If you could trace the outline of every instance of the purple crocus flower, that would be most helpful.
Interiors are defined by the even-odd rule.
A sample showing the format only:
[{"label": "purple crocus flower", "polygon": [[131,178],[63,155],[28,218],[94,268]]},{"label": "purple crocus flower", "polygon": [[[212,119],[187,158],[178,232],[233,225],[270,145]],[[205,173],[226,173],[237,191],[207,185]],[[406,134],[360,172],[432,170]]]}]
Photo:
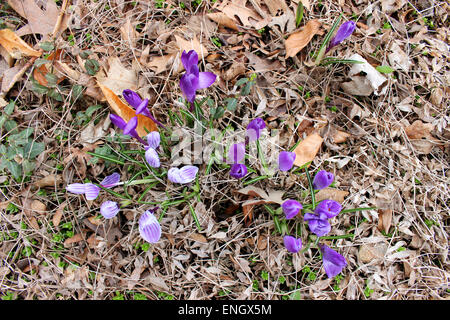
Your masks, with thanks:
[{"label": "purple crocus flower", "polygon": [[119,208],[117,202],[111,201],[105,201],[100,207],[100,212],[105,219],[110,219],[116,216],[119,211]]},{"label": "purple crocus flower", "polygon": [[334,277],[341,272],[343,268],[347,265],[346,259],[341,255],[332,249],[325,245],[321,245],[319,244],[320,249],[322,253],[323,259],[323,263],[324,269],[326,273],[329,278],[333,278]]},{"label": "purple crocus flower", "polygon": [[[66,190],[72,193],[77,194],[85,194],[87,200],[93,200],[97,198],[101,189],[101,188],[91,183],[84,183],[86,184],[79,183],[76,183],[67,185]],[[105,177],[103,181],[99,184],[103,187],[108,189],[118,185],[121,176],[117,173],[113,173],[112,175]]]},{"label": "purple crocus flower", "polygon": [[290,236],[286,235],[283,239],[285,247],[286,247],[289,252],[293,253],[297,253],[302,247],[302,243],[301,238],[296,239],[295,237]]},{"label": "purple crocus flower", "polygon": [[258,140],[260,136],[261,132],[266,126],[266,125],[263,119],[259,118],[256,118],[250,122],[247,127],[247,138],[248,136],[250,142]]},{"label": "purple crocus flower", "polygon": [[300,211],[303,207],[302,206],[298,201],[289,199],[285,201],[284,201],[282,205],[281,204],[282,209],[285,214],[286,219],[290,219],[295,217]]},{"label": "purple crocus flower", "polygon": [[245,156],[245,143],[236,143],[231,146],[229,150],[227,162],[231,164],[240,163],[244,160]]},{"label": "purple crocus flower", "polygon": [[331,230],[331,226],[328,220],[326,219],[320,219],[320,218],[317,214],[309,213],[305,213],[304,216],[304,220],[308,222],[309,229],[315,234],[319,237],[326,235]]},{"label": "purple crocus flower", "polygon": [[122,95],[129,105],[133,107],[136,111],[136,114],[141,114],[149,118],[158,125],[164,128],[165,128],[165,126],[153,117],[148,108],[149,99],[145,98],[147,99],[142,100],[138,94],[132,90],[131,89],[127,89],[122,92]]},{"label": "purple crocus flower", "polygon": [[247,165],[243,164],[236,163],[232,165],[230,171],[230,175],[234,178],[239,179],[243,177],[247,174],[248,171],[246,166]]},{"label": "purple crocus flower", "polygon": [[151,131],[147,136],[148,147],[155,149],[156,149],[159,147],[160,143],[160,135],[158,131]]},{"label": "purple crocus flower", "polygon": [[147,136],[147,141],[148,145],[145,147],[146,151],[145,154],[145,158],[148,164],[152,167],[156,168],[160,167],[160,160],[158,154],[156,150],[159,146],[160,142],[160,135],[158,131],[152,131],[154,132],[150,132]]},{"label": "purple crocus flower", "polygon": [[281,151],[279,155],[279,162],[278,160],[279,165],[279,169],[282,171],[286,171],[290,170],[293,166],[296,157],[296,153],[294,152],[285,151]]},{"label": "purple crocus flower", "polygon": [[334,217],[338,215],[342,209],[342,206],[339,202],[332,200],[325,199],[327,200],[323,200],[316,206],[315,211],[315,212],[319,217],[321,219],[329,219]]},{"label": "purple crocus flower", "polygon": [[137,116],[134,117],[130,119],[128,123],[122,118],[119,116],[114,114],[110,114],[110,118],[112,123],[121,129],[125,135],[128,135],[135,138],[145,145],[147,144],[139,135],[136,130],[136,129],[138,122]]},{"label": "purple crocus flower", "polygon": [[340,43],[351,35],[354,31],[356,27],[356,22],[352,21],[347,21],[340,26],[335,36],[331,39],[327,48],[326,51],[327,52],[332,48]]},{"label": "purple crocus flower", "polygon": [[156,243],[160,239],[161,235],[161,226],[156,218],[153,213],[154,210],[146,210],[142,215],[139,220],[139,231],[142,238],[146,241],[150,243]]},{"label": "purple crocus flower", "polygon": [[331,185],[334,179],[334,175],[330,172],[328,172],[324,170],[319,170],[316,174],[313,180],[313,185],[314,189],[319,190],[323,189]]},{"label": "purple crocus flower", "polygon": [[198,171],[198,167],[188,165],[181,168],[182,169],[177,168],[173,168],[169,169],[167,174],[168,178],[171,182],[176,183],[185,184],[193,181],[195,178]]},{"label": "purple crocus flower", "polygon": [[181,77],[180,82],[180,87],[184,95],[188,101],[192,104],[194,103],[196,92],[197,90],[206,88],[210,86],[214,83],[216,79],[216,75],[210,72],[199,72],[198,65],[198,55],[193,49],[188,52],[184,51],[181,56],[181,60],[186,71],[186,73]]}]

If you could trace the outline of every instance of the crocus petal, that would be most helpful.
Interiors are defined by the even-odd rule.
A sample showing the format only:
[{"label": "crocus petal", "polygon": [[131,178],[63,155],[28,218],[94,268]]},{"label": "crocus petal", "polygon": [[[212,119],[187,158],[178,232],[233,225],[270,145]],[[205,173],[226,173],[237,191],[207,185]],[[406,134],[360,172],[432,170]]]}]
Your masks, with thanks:
[{"label": "crocus petal", "polygon": [[155,149],[160,145],[160,135],[158,131],[151,131],[147,136],[148,147]]},{"label": "crocus petal", "polygon": [[181,168],[179,172],[180,172],[181,182],[179,183],[184,183],[182,184],[188,183],[194,180],[196,176],[199,169],[195,166],[185,166]]},{"label": "crocus petal", "polygon": [[136,115],[135,117],[131,118],[128,122],[123,130],[123,133],[127,135],[134,132],[136,128],[138,123],[138,119]]},{"label": "crocus petal", "polygon": [[281,206],[285,215],[286,219],[290,219],[296,216],[303,207],[302,206],[298,201],[289,199],[285,201],[284,201],[282,205]]},{"label": "crocus petal", "polygon": [[214,83],[216,79],[216,75],[214,73],[210,72],[199,72],[198,82],[197,89],[202,89],[206,88],[210,86]]},{"label": "crocus petal", "polygon": [[170,181],[174,183],[180,183],[181,179],[179,169],[177,168],[170,168],[168,171],[167,176]]},{"label": "crocus petal", "polygon": [[101,205],[100,210],[100,212],[105,219],[110,219],[116,216],[119,211],[119,208],[117,203],[113,201],[106,201]]},{"label": "crocus petal", "polygon": [[144,114],[145,116],[149,112],[147,108],[149,100],[147,98],[141,102],[135,109],[136,109],[136,114]]},{"label": "crocus petal", "polygon": [[230,171],[230,175],[234,178],[238,179],[242,178],[246,175],[248,171],[246,165],[237,163],[232,165]]},{"label": "crocus petal", "polygon": [[331,226],[327,219],[321,219],[315,214],[309,213],[305,213],[304,216],[304,220],[308,222],[309,229],[315,234],[320,237],[326,235],[331,230]]},{"label": "crocus petal", "polygon": [[110,114],[110,119],[113,124],[122,130],[125,128],[127,123],[126,123],[124,119],[119,116],[114,114]]},{"label": "crocus petal", "polygon": [[301,238],[296,239],[295,237],[290,236],[286,235],[283,239],[285,247],[286,247],[289,252],[293,253],[297,253],[302,247],[302,243]]},{"label": "crocus petal", "polygon": [[234,144],[230,147],[228,155],[227,163],[233,164],[236,163],[240,163],[244,160],[245,156],[245,143],[236,143],[238,144]]},{"label": "crocus petal", "polygon": [[325,245],[319,245],[320,249],[322,253],[324,270],[329,278],[333,278],[334,277],[341,272],[343,268],[347,265],[346,259],[341,255],[337,252]]},{"label": "crocus petal", "polygon": [[135,92],[129,89],[127,89],[122,92],[122,95],[129,105],[136,109],[140,104],[141,104],[142,100],[139,95]]},{"label": "crocus petal", "polygon": [[260,118],[256,118],[249,123],[247,127],[247,136],[249,137],[249,141],[254,141],[258,139],[259,139],[261,132],[266,126],[266,125],[263,119]]},{"label": "crocus petal", "polygon": [[325,199],[320,202],[316,207],[315,212],[319,217],[321,219],[329,219],[334,217],[338,215],[342,209],[342,205],[339,202],[332,200]]},{"label": "crocus petal", "polygon": [[158,155],[155,149],[149,147],[145,153],[145,158],[147,162],[151,167],[155,168],[159,168],[160,166],[160,160]]},{"label": "crocus petal", "polygon": [[100,190],[101,189],[97,186],[91,183],[87,183],[86,185],[85,183],[85,195],[87,200],[93,200],[97,198],[99,194]]},{"label": "crocus petal", "polygon": [[339,44],[353,33],[356,27],[356,22],[352,21],[347,21],[340,26],[336,34],[330,41],[328,47],[326,51],[328,51],[335,46]]},{"label": "crocus petal", "polygon": [[194,74],[190,74],[186,73],[181,77],[180,82],[180,87],[184,95],[189,102],[194,102],[198,83],[198,78],[197,76],[196,78]]},{"label": "crocus petal", "polygon": [[287,171],[291,169],[294,163],[296,156],[295,152],[281,151],[279,157],[279,169],[282,171]]},{"label": "crocus petal", "polygon": [[77,183],[73,183],[75,184],[71,184],[67,185],[66,190],[72,193],[77,194],[84,194],[85,192],[85,184]]},{"label": "crocus petal", "polygon": [[139,222],[139,231],[142,238],[146,241],[150,243],[155,243],[160,239],[161,235],[161,227],[158,221],[151,211],[149,210],[148,210],[140,217]]},{"label": "crocus petal", "polygon": [[334,175],[330,172],[328,172],[324,170],[319,170],[316,174],[313,180],[313,185],[314,189],[318,190],[323,189],[331,185],[334,179]]},{"label": "crocus petal", "polygon": [[183,51],[183,52],[181,56],[181,60],[185,69],[187,73],[192,73],[193,71],[196,72],[193,69],[194,66],[197,67],[198,61],[198,55],[195,50],[190,50],[189,52]]},{"label": "crocus petal", "polygon": [[117,185],[120,181],[120,174],[118,173],[114,173],[104,178],[102,182],[100,184],[105,188],[111,188]]}]

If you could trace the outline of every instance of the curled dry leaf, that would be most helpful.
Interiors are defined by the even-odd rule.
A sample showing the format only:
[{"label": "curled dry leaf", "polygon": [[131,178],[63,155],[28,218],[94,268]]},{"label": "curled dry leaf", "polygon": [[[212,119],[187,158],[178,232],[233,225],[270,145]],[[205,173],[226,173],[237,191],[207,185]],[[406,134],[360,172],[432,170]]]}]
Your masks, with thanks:
[{"label": "curled dry leaf", "polygon": [[46,205],[38,200],[33,200],[30,206],[32,211],[37,213],[40,214],[44,214],[47,212],[47,208]]},{"label": "curled dry leaf", "polygon": [[386,233],[389,233],[389,231],[391,224],[392,220],[392,216],[393,210],[391,209],[379,209],[378,212],[378,230],[383,231]]},{"label": "curled dry leaf", "polygon": [[352,135],[348,133],[343,131],[337,130],[336,130],[333,135],[332,138],[334,143],[343,143],[347,141],[347,139]]},{"label": "curled dry leaf", "polygon": [[219,25],[224,26],[233,30],[238,31],[239,31],[239,29],[237,25],[235,20],[227,16],[225,13],[221,12],[218,12],[214,13],[208,13],[206,16],[210,19],[215,22]]},{"label": "curled dry leaf", "polygon": [[320,148],[323,142],[323,138],[317,133],[312,133],[303,140],[299,144],[294,151],[296,155],[295,162],[294,160],[294,165],[299,166],[299,167],[313,160]]},{"label": "curled dry leaf", "polygon": [[[110,107],[121,117],[127,122],[136,115],[135,110],[126,104],[111,90],[107,87],[99,83],[98,84],[107,100]],[[138,119],[138,125],[136,130],[141,137],[147,135],[147,131],[156,131],[157,127],[155,123],[149,118],[140,114],[137,115]]]},{"label": "curled dry leaf", "polygon": [[345,191],[332,188],[326,188],[321,190],[314,196],[317,202],[327,199],[336,201],[340,203],[344,203],[345,197],[350,193],[347,191]]},{"label": "curled dry leaf", "polygon": [[79,233],[69,238],[64,241],[64,247],[66,247],[70,245],[71,244],[79,242],[83,240],[84,239],[83,234]]},{"label": "curled dry leaf", "polygon": [[230,19],[235,20],[236,15],[239,18],[243,26],[248,27],[253,27],[256,29],[260,29],[265,26],[270,22],[270,19],[264,19],[254,10],[246,7],[247,0],[233,0],[235,1],[224,2],[217,8]]},{"label": "curled dry leaf", "polygon": [[56,186],[62,182],[62,178],[61,175],[50,174],[39,180],[34,183],[36,187],[42,188],[45,187],[52,187]]},{"label": "curled dry leaf", "polygon": [[299,52],[310,42],[314,35],[318,33],[321,23],[316,19],[312,19],[314,20],[309,20],[305,27],[301,30],[290,35],[285,42],[286,52],[286,58],[293,57]]},{"label": "curled dry leaf", "polygon": [[54,226],[57,227],[60,223],[64,212],[64,208],[67,206],[67,202],[63,202],[58,208],[53,216],[52,221]]},{"label": "curled dry leaf", "polygon": [[4,47],[11,57],[15,59],[20,59],[24,56],[32,56],[37,57],[41,56],[42,52],[33,49],[24,41],[10,29],[2,29],[0,32],[0,44]]}]

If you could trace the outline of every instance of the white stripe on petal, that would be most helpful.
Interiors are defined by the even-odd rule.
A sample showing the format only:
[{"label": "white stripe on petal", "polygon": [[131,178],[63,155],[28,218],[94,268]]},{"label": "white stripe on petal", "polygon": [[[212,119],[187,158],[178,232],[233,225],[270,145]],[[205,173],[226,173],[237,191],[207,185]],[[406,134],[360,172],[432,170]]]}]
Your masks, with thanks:
[{"label": "white stripe on petal", "polygon": [[147,136],[147,141],[150,148],[156,149],[160,144],[160,135],[158,131],[151,131]]},{"label": "white stripe on petal", "polygon": [[146,241],[150,243],[155,243],[160,239],[161,235],[161,228],[159,223],[155,216],[152,214],[150,210],[146,210],[139,220],[139,231],[142,238]]},{"label": "white stripe on petal", "polygon": [[181,183],[181,181],[180,170],[177,168],[171,168],[170,170],[169,168],[167,175],[169,180],[174,183]]},{"label": "white stripe on petal", "polygon": [[146,160],[151,167],[158,168],[160,167],[160,161],[159,157],[157,153],[154,149],[150,147],[150,149],[149,147],[145,153],[145,156]]},{"label": "white stripe on petal", "polygon": [[103,187],[107,188],[111,188],[115,186],[119,183],[120,179],[120,174],[118,173],[114,173],[104,178],[102,182],[100,183]]},{"label": "white stripe on petal", "polygon": [[77,183],[73,183],[75,184],[71,184],[67,185],[66,190],[72,193],[77,194],[84,194],[85,192],[85,184]]},{"label": "white stripe on petal", "polygon": [[93,200],[97,198],[99,194],[100,190],[101,189],[97,186],[91,183],[87,183],[86,185],[85,183],[85,191],[86,199],[89,200]]},{"label": "white stripe on petal", "polygon": [[110,219],[116,216],[119,211],[119,208],[117,203],[113,201],[106,201],[101,205],[100,210],[101,213],[105,219]]},{"label": "white stripe on petal", "polygon": [[188,183],[194,180],[198,171],[198,167],[194,166],[185,166],[180,169],[180,176],[181,180],[180,183],[184,183],[182,184]]}]

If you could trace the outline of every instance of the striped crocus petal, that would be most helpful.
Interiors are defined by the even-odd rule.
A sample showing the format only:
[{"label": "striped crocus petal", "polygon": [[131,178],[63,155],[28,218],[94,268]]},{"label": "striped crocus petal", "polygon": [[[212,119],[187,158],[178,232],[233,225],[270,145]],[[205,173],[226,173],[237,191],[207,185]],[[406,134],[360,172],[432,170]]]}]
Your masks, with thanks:
[{"label": "striped crocus petal", "polygon": [[119,211],[119,208],[117,203],[113,201],[106,201],[101,205],[100,210],[100,211],[102,215],[105,219],[110,219],[116,216]]},{"label": "striped crocus petal", "polygon": [[145,158],[147,162],[151,167],[155,168],[159,168],[160,166],[160,160],[156,150],[150,147],[150,148],[147,149],[145,153]]},{"label": "striped crocus petal", "polygon": [[151,131],[147,136],[148,147],[155,149],[156,149],[159,147],[160,143],[160,135],[158,131]]},{"label": "striped crocus petal", "polygon": [[117,185],[120,181],[120,174],[115,172],[115,173],[112,174],[104,178],[102,182],[100,184],[105,188],[111,188]]},{"label": "striped crocus petal", "polygon": [[85,192],[85,184],[77,183],[73,183],[75,184],[71,184],[67,185],[66,190],[72,193],[77,194],[84,194]]},{"label": "striped crocus petal", "polygon": [[126,135],[133,135],[133,134],[135,131],[138,124],[138,119],[136,115],[135,117],[131,118],[123,130],[123,133]]},{"label": "striped crocus petal", "polygon": [[156,218],[153,214],[151,210],[147,210],[139,219],[139,231],[142,238],[146,241],[150,243],[156,243],[160,239],[161,235],[161,226]]},{"label": "striped crocus petal", "polygon": [[179,172],[180,172],[181,182],[179,183],[184,183],[182,184],[188,183],[194,180],[198,171],[198,167],[189,165],[181,168]]},{"label": "striped crocus petal", "polygon": [[91,183],[87,183],[86,185],[85,183],[85,195],[87,200],[93,200],[97,198],[99,194],[100,190],[101,189],[97,186]]}]

